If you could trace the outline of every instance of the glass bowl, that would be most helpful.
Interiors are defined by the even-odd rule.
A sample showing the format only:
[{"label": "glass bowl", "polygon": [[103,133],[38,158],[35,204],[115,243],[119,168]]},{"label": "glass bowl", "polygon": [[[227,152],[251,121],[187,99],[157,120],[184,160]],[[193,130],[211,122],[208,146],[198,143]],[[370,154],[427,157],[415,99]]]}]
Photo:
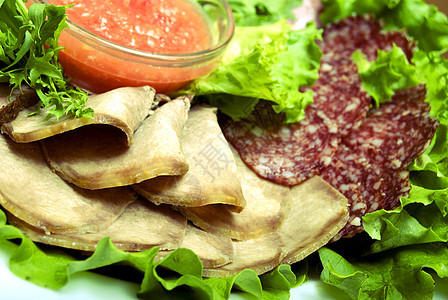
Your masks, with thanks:
[{"label": "glass bowl", "polygon": [[[69,27],[62,32],[59,41],[59,45],[66,48],[59,52],[60,63],[64,67],[65,75],[71,78],[71,83],[79,87],[94,93],[100,93],[120,87],[149,85],[155,88],[158,93],[170,93],[178,90],[193,80],[210,72],[215,68],[233,35],[235,25],[231,9],[225,0],[196,0],[209,22],[211,35],[211,46],[204,50],[198,52],[181,54],[166,54],[154,53],[135,49],[120,45],[98,36],[67,19]],[[32,0],[27,4],[38,3],[51,4],[52,0]]]}]

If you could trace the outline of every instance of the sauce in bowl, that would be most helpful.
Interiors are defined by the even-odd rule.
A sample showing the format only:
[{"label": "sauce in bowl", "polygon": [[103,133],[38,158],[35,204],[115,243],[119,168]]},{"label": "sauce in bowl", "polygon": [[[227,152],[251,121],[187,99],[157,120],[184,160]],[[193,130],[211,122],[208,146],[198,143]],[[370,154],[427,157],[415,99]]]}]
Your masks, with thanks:
[{"label": "sauce in bowl", "polygon": [[[206,74],[214,68],[222,51],[215,45],[220,42],[219,31],[223,24],[214,25],[211,19],[200,5],[193,0],[51,0],[49,4],[62,5],[73,5],[66,10],[70,27],[69,31],[63,30],[58,43],[66,48],[59,53],[60,61],[67,75],[75,85],[95,93],[101,93],[118,87],[151,85],[160,93],[169,93],[182,87],[192,80]],[[230,39],[233,29],[232,24],[231,33],[225,38]]]},{"label": "sauce in bowl", "polygon": [[198,4],[183,0],[103,0],[52,0],[52,3],[59,5],[74,5],[66,11],[69,20],[95,35],[124,46],[136,49],[155,53],[172,54],[179,54],[203,51],[209,47],[211,42],[211,33],[207,21]]}]

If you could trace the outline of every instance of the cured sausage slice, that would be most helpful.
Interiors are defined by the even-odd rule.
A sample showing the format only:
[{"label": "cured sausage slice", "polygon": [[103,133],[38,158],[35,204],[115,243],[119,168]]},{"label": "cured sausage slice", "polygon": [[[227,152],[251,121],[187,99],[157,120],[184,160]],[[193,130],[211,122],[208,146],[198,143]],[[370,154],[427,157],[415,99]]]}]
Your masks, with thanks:
[{"label": "cured sausage slice", "polygon": [[336,124],[322,112],[316,111],[316,113],[309,114],[302,122],[283,126],[273,125],[262,127],[257,124],[261,122],[244,121],[227,123],[223,130],[227,138],[236,149],[245,163],[259,175],[274,182],[286,185],[295,185],[311,177],[329,165],[332,156],[336,150],[339,139]]},{"label": "cured sausage slice", "polygon": [[430,116],[430,108],[429,104],[423,102],[426,97],[426,90],[423,84],[400,92],[393,96],[391,101],[382,105],[380,109],[375,109],[370,111],[368,117],[358,130],[354,130],[344,141],[353,148],[362,148],[375,149],[383,155],[387,160],[388,165],[383,166],[392,169],[397,169],[403,166],[406,167],[427,148],[434,134],[439,122]]},{"label": "cured sausage slice", "polygon": [[335,239],[342,237],[350,237],[363,230],[361,219],[365,214],[380,209],[394,209],[400,204],[400,197],[408,196],[410,189],[408,167],[414,159],[423,153],[428,146],[434,135],[438,125],[437,121],[429,115],[429,104],[423,102],[426,95],[424,86],[418,86],[396,93],[391,101],[374,110],[370,111],[366,119],[357,130],[353,130],[348,136],[343,139],[332,163],[321,175],[325,179],[349,199],[350,207],[350,217],[346,227],[341,231]]}]

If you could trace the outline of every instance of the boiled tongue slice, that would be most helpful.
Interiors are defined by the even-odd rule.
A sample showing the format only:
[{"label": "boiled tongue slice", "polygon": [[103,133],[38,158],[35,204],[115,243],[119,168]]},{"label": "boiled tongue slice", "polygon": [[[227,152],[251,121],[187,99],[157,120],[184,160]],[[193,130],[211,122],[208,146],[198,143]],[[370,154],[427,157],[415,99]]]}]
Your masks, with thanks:
[{"label": "boiled tongue slice", "polygon": [[[47,119],[48,109],[40,109],[39,111],[37,106],[31,106],[19,112],[15,119],[4,124],[1,129],[9,135],[14,141],[22,143],[36,141],[81,127],[86,125],[95,124],[103,124],[113,126],[123,131],[126,136],[125,144],[129,146],[133,141],[133,134],[134,132],[151,111],[153,105],[155,93],[153,88],[147,86],[135,88],[133,87],[120,88],[102,94],[90,95],[85,106],[94,109],[94,117],[90,119],[84,118],[75,118],[70,115],[65,115],[58,119],[54,117]],[[0,111],[0,119],[2,114],[7,112]]]},{"label": "boiled tongue slice", "polygon": [[62,178],[80,187],[88,189],[101,189],[129,185],[159,176],[168,175],[184,175],[188,169],[188,165],[182,152],[180,137],[187,118],[190,103],[188,97],[181,97],[165,104],[159,108],[150,116],[142,122],[134,134],[134,142],[129,148],[117,141],[117,134],[111,131],[116,130],[108,126],[92,125],[83,127],[73,131],[46,139],[42,141],[43,150],[50,165]]},{"label": "boiled tongue slice", "polygon": [[186,124],[182,134],[182,149],[189,166],[188,172],[181,176],[162,176],[134,185],[134,189],[149,200],[157,204],[163,203],[183,207],[198,207],[215,204],[228,204],[229,208],[237,212],[241,211],[244,207],[245,203],[237,173],[237,167],[230,147],[223,135],[217,121],[216,108],[208,106],[196,106],[190,110]]},{"label": "boiled tongue slice", "polygon": [[2,156],[0,163],[1,176],[0,181],[0,204],[18,218],[47,233],[79,233],[96,232],[106,228],[118,218],[128,204],[134,201],[136,197],[132,190],[125,188],[120,188],[97,191],[92,191],[81,189],[68,183],[63,180],[49,168],[42,154],[39,144],[35,143],[20,144],[12,141],[5,135],[0,135],[0,152]]}]

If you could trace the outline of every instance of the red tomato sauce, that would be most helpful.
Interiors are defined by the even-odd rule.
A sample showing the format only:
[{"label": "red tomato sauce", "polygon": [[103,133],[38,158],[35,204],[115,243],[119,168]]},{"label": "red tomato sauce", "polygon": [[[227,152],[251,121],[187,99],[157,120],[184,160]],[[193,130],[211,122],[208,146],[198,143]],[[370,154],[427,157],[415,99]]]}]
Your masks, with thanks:
[{"label": "red tomato sauce", "polygon": [[172,54],[190,53],[204,50],[209,46],[210,38],[207,21],[193,2],[181,0],[64,0],[52,0],[52,3],[60,5],[74,5],[66,11],[69,20],[92,33],[109,41],[128,47],[155,53]]},{"label": "red tomato sauce", "polygon": [[[153,53],[166,54],[181,54],[198,52],[206,49],[210,46],[212,37],[210,27],[207,20],[196,3],[185,0],[51,0],[50,3],[58,5],[74,5],[66,10],[68,19],[78,26],[106,40],[126,47]],[[58,43],[66,48],[59,53],[60,61],[64,68],[67,76],[71,78],[73,83],[94,93],[104,92],[121,86],[133,86],[150,85],[156,88],[157,92],[166,93],[176,90],[195,78],[204,75],[212,68],[210,64],[205,64],[188,68],[151,66],[131,55],[112,53],[110,49],[100,47],[92,43],[80,41],[71,34],[63,32]]]}]

